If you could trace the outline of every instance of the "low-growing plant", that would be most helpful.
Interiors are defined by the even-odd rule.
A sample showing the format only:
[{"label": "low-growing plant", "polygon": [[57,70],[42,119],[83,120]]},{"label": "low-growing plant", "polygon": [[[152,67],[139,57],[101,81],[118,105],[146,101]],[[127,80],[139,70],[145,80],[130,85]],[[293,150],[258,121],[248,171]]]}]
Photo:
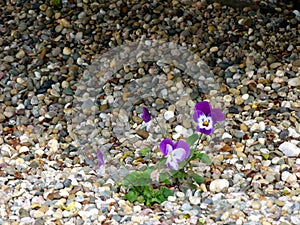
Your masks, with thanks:
[{"label": "low-growing plant", "polygon": [[[194,110],[193,118],[197,126],[196,129],[197,133],[194,133],[185,140],[180,140],[174,141],[168,138],[165,138],[160,142],[159,147],[163,157],[155,166],[146,166],[144,170],[131,172],[123,179],[122,184],[128,191],[124,198],[132,202],[138,202],[147,205],[152,205],[156,203],[160,204],[173,194],[174,186],[179,188],[183,185],[186,185],[191,188],[194,188],[206,181],[202,176],[194,172],[192,161],[199,160],[207,164],[211,164],[211,158],[205,153],[196,149],[201,139],[203,134],[208,135],[212,134],[216,123],[224,120],[225,116],[220,109],[212,109],[210,103],[206,101],[203,101],[196,103]],[[150,123],[152,118],[150,113],[147,108],[143,107],[141,117],[145,123]],[[97,152],[98,160],[98,169],[104,173],[104,163],[103,156],[100,150]],[[151,154],[151,148],[143,148],[140,153],[144,155]],[[161,131],[164,135],[164,130]],[[150,127],[148,125],[146,129]]]}]

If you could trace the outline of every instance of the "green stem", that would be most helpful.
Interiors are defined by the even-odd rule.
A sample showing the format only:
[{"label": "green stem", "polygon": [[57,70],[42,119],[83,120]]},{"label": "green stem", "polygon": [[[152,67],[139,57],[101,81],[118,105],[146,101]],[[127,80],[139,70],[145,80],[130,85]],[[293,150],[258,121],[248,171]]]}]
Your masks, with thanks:
[{"label": "green stem", "polygon": [[[190,153],[190,157],[186,160],[186,162],[182,168],[185,168],[188,164],[189,166],[189,168],[192,169],[192,166],[190,162],[194,154],[194,150],[191,155]],[[199,137],[195,145],[195,147],[197,147],[201,139],[202,139],[203,134],[202,132],[199,136]]]},{"label": "green stem", "polygon": [[199,138],[196,144],[196,148],[197,147],[201,139],[202,139],[203,134],[202,132],[199,136]]},{"label": "green stem", "polygon": [[161,126],[156,117],[154,117],[154,119],[159,127],[160,127],[160,129],[163,135],[164,138],[166,133],[165,132],[165,131]]}]

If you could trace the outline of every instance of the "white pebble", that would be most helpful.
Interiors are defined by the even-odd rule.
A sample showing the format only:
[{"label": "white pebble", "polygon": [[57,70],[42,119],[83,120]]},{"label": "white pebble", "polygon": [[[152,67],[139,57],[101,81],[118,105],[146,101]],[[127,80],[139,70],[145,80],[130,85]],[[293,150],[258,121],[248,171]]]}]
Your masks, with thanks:
[{"label": "white pebble", "polygon": [[300,148],[298,147],[294,144],[290,142],[286,142],[282,143],[279,147],[279,150],[283,152],[286,155],[284,156],[291,157],[296,157],[300,155]]},{"label": "white pebble", "polygon": [[280,133],[282,131],[280,129],[274,126],[271,126],[271,130],[277,133]]},{"label": "white pebble", "polygon": [[281,180],[284,181],[286,181],[288,183],[292,183],[297,181],[297,179],[296,175],[291,173],[287,171],[283,171],[285,172],[282,172],[281,176]]},{"label": "white pebble", "polygon": [[226,133],[223,133],[222,137],[223,141],[225,139],[232,139],[232,135],[228,134],[230,133],[225,132]]},{"label": "white pebble", "polygon": [[258,123],[254,123],[250,128],[250,132],[256,132],[260,131],[260,127],[261,128],[259,124]]},{"label": "white pebble", "polygon": [[227,190],[229,186],[229,184],[228,180],[224,179],[215,179],[217,180],[213,180],[210,184],[209,188],[211,192],[219,192]]},{"label": "white pebble", "polygon": [[265,131],[265,123],[262,121],[259,122],[260,130],[261,131]]},{"label": "white pebble", "polygon": [[49,151],[53,153],[57,152],[59,145],[57,140],[55,139],[51,139],[51,141],[50,139],[48,143]]},{"label": "white pebble", "polygon": [[173,111],[166,111],[164,114],[164,116],[165,120],[169,120],[173,118],[175,117],[173,116],[175,116]]},{"label": "white pebble", "polygon": [[30,149],[26,146],[21,146],[19,150],[19,154],[20,153],[28,152],[29,150]]},{"label": "white pebble", "polygon": [[243,100],[247,100],[249,98],[249,94],[243,94],[242,97]]}]

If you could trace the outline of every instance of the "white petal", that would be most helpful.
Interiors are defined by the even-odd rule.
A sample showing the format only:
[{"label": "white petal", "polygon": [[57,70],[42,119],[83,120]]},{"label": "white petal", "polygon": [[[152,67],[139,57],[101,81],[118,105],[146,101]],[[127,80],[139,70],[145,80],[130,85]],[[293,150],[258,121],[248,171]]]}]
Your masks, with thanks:
[{"label": "white petal", "polygon": [[169,155],[171,152],[172,154],[173,148],[170,144],[166,144],[167,155]]},{"label": "white petal", "polygon": [[178,148],[174,150],[171,154],[172,154],[172,158],[178,162],[180,162],[185,159],[186,152],[185,149],[181,148]]},{"label": "white petal", "polygon": [[[213,125],[213,122],[211,117],[210,116],[206,117],[205,115],[200,115],[198,119],[198,125],[200,129],[203,129],[208,130],[212,129]],[[208,126],[204,126],[203,123],[204,121],[208,121]]]},{"label": "white petal", "polygon": [[175,162],[177,161],[171,158],[173,157],[169,156],[167,159],[166,163],[170,169],[177,170],[178,170],[179,166],[177,162]]}]

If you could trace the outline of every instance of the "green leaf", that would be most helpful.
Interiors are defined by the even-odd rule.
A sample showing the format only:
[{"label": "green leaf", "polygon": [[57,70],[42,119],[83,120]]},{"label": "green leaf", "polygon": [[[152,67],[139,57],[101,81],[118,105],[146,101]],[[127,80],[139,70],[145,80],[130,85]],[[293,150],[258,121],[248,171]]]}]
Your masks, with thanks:
[{"label": "green leaf", "polygon": [[152,167],[148,167],[146,170],[142,171],[135,171],[131,173],[124,177],[123,184],[126,187],[130,185],[135,186],[143,186],[146,184],[150,184],[152,181],[151,176],[150,178],[151,172],[155,169]]},{"label": "green leaf", "polygon": [[159,177],[160,182],[167,184],[171,184],[169,177],[170,176],[166,173],[161,173]]},{"label": "green leaf", "polygon": [[193,179],[195,182],[199,184],[204,183],[205,179],[201,176],[197,174],[194,173],[190,175]]},{"label": "green leaf", "polygon": [[188,137],[186,141],[191,148],[196,142],[197,140],[198,142],[199,136],[198,134],[194,134],[192,135],[189,137]]},{"label": "green leaf", "polygon": [[203,162],[209,165],[212,163],[212,162],[208,155],[204,153],[201,153],[197,151],[196,150],[193,154],[193,157],[192,155],[191,160],[197,159],[197,158],[201,160]]},{"label": "green leaf", "polygon": [[126,195],[125,194],[125,199],[131,202],[135,202],[137,199],[139,195],[138,194],[136,190],[135,189],[131,189],[131,191],[130,189]]},{"label": "green leaf", "polygon": [[209,165],[212,163],[211,159],[210,158],[207,154],[203,153],[202,152],[201,161]]},{"label": "green leaf", "polygon": [[164,196],[166,197],[173,196],[174,195],[173,191],[168,188],[164,187],[160,189],[162,190],[160,191],[162,191]]},{"label": "green leaf", "polygon": [[145,156],[150,153],[151,153],[151,149],[147,147],[144,148],[140,150],[140,155],[144,157]]},{"label": "green leaf", "polygon": [[158,202],[156,203],[160,203],[159,204],[167,200],[169,196],[173,196],[175,194],[168,188],[164,187],[162,188],[156,192],[155,197],[152,201],[154,201],[154,200]]}]

